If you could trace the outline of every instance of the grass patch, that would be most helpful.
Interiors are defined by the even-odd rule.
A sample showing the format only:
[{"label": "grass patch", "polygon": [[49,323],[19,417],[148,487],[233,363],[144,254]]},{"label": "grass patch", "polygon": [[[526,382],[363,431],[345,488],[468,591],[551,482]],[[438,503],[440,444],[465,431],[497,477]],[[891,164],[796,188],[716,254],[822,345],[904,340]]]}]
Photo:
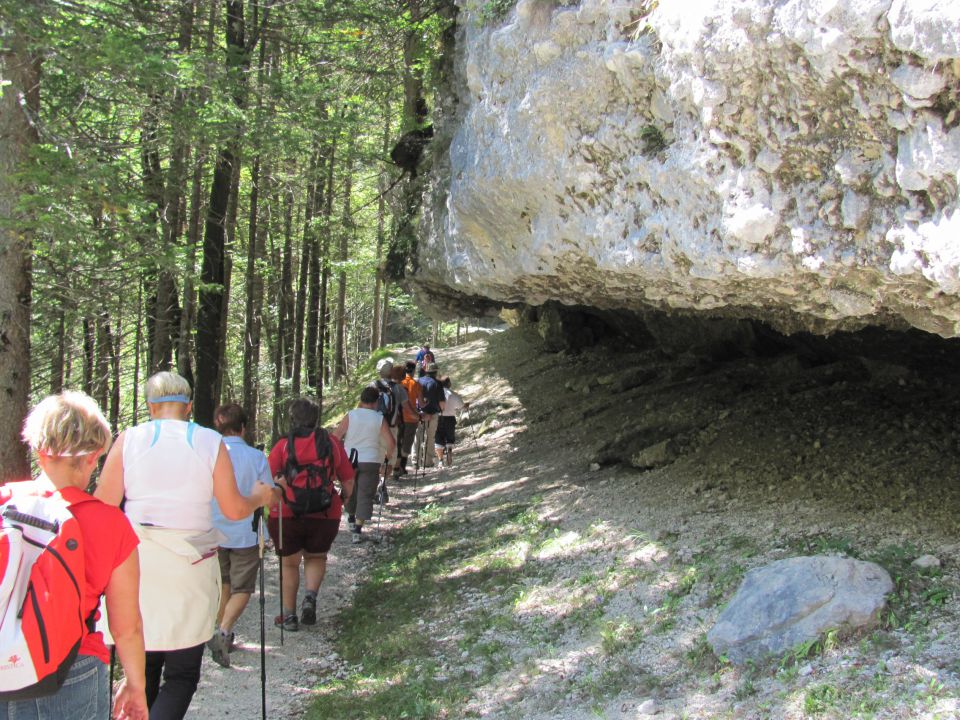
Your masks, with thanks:
[{"label": "grass patch", "polygon": [[691,669],[698,672],[712,675],[720,671],[729,661],[725,658],[716,655],[706,638],[706,634],[701,634],[697,638],[692,647],[686,651],[685,656],[686,663]]},{"label": "grass patch", "polygon": [[359,399],[359,395],[363,387],[377,378],[376,365],[379,360],[390,357],[397,361],[404,359],[403,352],[406,346],[395,345],[375,350],[362,364],[355,368],[352,374],[346,380],[335,385],[324,388],[322,424],[328,426],[335,424],[350,410],[356,407]]},{"label": "grass patch", "polygon": [[[336,643],[337,654],[354,670],[345,677],[325,680],[319,689],[320,696],[307,716],[313,720],[341,718],[446,718],[467,716],[464,708],[474,688],[513,666],[509,645],[520,638],[526,644],[549,641],[550,627],[535,617],[525,623],[514,607],[543,568],[528,557],[529,548],[542,541],[552,527],[540,519],[535,503],[527,505],[514,504],[506,509],[499,524],[492,523],[483,531],[464,537],[463,526],[447,516],[447,509],[430,504],[394,535],[394,541],[378,559],[350,605],[342,610],[336,622],[341,631]],[[481,594],[494,602],[471,603],[469,599]]]},{"label": "grass patch", "polygon": [[809,715],[820,715],[834,707],[837,703],[840,697],[840,692],[834,685],[828,684],[816,686],[808,690],[804,698],[804,712]]}]

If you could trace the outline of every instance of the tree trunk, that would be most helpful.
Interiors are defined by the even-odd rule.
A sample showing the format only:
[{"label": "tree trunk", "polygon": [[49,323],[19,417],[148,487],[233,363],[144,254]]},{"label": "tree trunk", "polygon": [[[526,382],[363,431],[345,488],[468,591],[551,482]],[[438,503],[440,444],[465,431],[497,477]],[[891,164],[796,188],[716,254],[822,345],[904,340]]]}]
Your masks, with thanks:
[{"label": "tree trunk", "polygon": [[57,322],[56,341],[51,360],[50,394],[56,394],[62,391],[64,387],[64,358],[66,350],[65,343],[66,339],[65,312],[61,303],[61,306],[57,313]]},{"label": "tree trunk", "polygon": [[[386,169],[382,167],[378,184],[379,189],[376,240],[376,260],[373,308],[373,316],[371,326],[371,340],[370,351],[372,352],[385,344],[381,330],[382,326],[381,290],[384,281],[383,262],[383,249],[385,240],[386,194],[389,175]],[[384,127],[382,152],[384,157],[388,157],[390,150],[390,143],[391,123],[389,98],[384,102]],[[384,292],[384,300],[387,298]]]},{"label": "tree trunk", "polygon": [[293,212],[295,201],[295,194],[292,183],[288,183],[285,195],[284,222],[284,243],[281,270],[280,291],[278,298],[278,311],[279,315],[278,324],[278,343],[281,347],[283,377],[290,379],[293,373],[294,324],[295,320],[292,268],[293,263],[292,256]]},{"label": "tree trunk", "polygon": [[120,360],[122,331],[121,322],[121,316],[118,309],[116,325],[116,333],[112,335],[108,327],[107,332],[110,342],[110,355],[111,383],[109,409],[109,419],[113,433],[117,433],[119,424],[120,404],[121,365]]},{"label": "tree trunk", "polygon": [[383,303],[381,315],[381,328],[380,330],[381,346],[388,344],[387,336],[387,332],[389,313],[389,292],[390,288],[389,281],[385,279],[383,289]]},{"label": "tree trunk", "polygon": [[112,334],[110,330],[110,319],[108,313],[101,313],[97,321],[95,330],[96,340],[95,365],[95,374],[93,384],[93,396],[104,411],[108,408],[110,369],[110,361],[112,353]]},{"label": "tree trunk", "polygon": [[139,417],[139,390],[141,363],[141,357],[143,334],[142,320],[143,312],[143,283],[142,279],[138,283],[138,296],[135,316],[136,320],[134,358],[134,372],[132,396],[132,425],[137,426]]},{"label": "tree trunk", "polygon": [[[258,206],[260,202],[259,185],[266,180],[260,173],[260,159],[258,155],[253,166],[253,183],[250,195],[250,221],[249,226],[246,289],[246,311],[243,380],[243,405],[248,417],[246,439],[251,445],[255,444],[257,433],[257,417],[259,402],[259,365],[261,346],[263,291],[263,280],[258,266],[264,251],[264,243],[270,217],[261,219],[258,214]],[[263,175],[270,177],[269,168]]]},{"label": "tree trunk", "polygon": [[218,403],[225,397],[235,398],[231,375],[229,373],[229,359],[226,353],[226,342],[229,323],[229,313],[232,283],[233,259],[233,249],[237,244],[236,234],[238,222],[240,171],[240,159],[236,163],[233,177],[231,183],[230,197],[226,225],[226,241],[224,255],[224,276],[221,306],[220,348],[218,365],[219,369],[215,389],[215,396]]},{"label": "tree trunk", "polygon": [[[234,134],[219,151],[214,172],[205,226],[201,275],[203,287],[199,295],[196,343],[197,365],[194,412],[197,422],[203,425],[212,425],[214,409],[218,401],[218,382],[221,376],[221,354],[225,339],[223,335],[223,301],[225,290],[227,212],[235,173],[239,176],[239,138],[241,129],[236,127]],[[242,0],[227,0],[226,9],[227,71],[232,80],[234,104],[241,109],[245,106],[245,87],[250,48],[246,46]]]},{"label": "tree trunk", "polygon": [[349,239],[353,231],[353,220],[351,215],[352,171],[354,142],[351,135],[345,166],[345,174],[343,196],[344,204],[339,249],[339,260],[342,264],[338,276],[338,296],[335,320],[336,330],[334,357],[334,379],[339,380],[346,376],[346,356],[345,339],[346,317],[346,292],[347,278],[345,264],[349,256]]},{"label": "tree trunk", "polygon": [[18,198],[25,189],[17,175],[29,161],[31,148],[38,138],[34,122],[39,111],[41,56],[28,48],[25,24],[33,17],[39,19],[42,2],[35,0],[24,0],[9,25],[0,26],[0,76],[7,85],[0,92],[0,218],[16,222],[0,224],[0,395],[4,399],[0,404],[0,482],[29,477],[28,451],[20,439],[20,429],[27,411],[31,386],[30,361],[31,246],[29,230],[17,224],[28,220],[17,211]]},{"label": "tree trunk", "polygon": [[[306,319],[306,332],[305,349],[307,386],[317,394],[321,383],[319,379],[321,374],[319,363],[318,341],[319,335],[319,318],[320,252],[318,234],[316,223],[307,221],[304,231],[304,245],[310,244],[310,259],[308,271],[308,305]],[[318,136],[315,140],[315,149],[308,198],[307,217],[311,219],[319,217],[323,204],[325,180],[320,176],[324,158],[319,146],[320,140]]]},{"label": "tree trunk", "polygon": [[194,275],[196,271],[197,248],[200,242],[200,233],[202,201],[203,159],[198,153],[195,162],[191,191],[190,208],[187,236],[187,256],[183,287],[183,297],[178,336],[177,357],[177,372],[194,386],[193,364],[191,360],[192,343],[191,338],[193,328],[195,308]]},{"label": "tree trunk", "polygon": [[83,364],[82,387],[84,393],[93,396],[93,380],[95,361],[95,328],[94,324],[88,317],[84,317],[82,321],[83,351]]},{"label": "tree trunk", "polygon": [[293,369],[292,378],[292,391],[294,395],[299,395],[301,391],[301,385],[303,346],[306,304],[307,298],[307,289],[306,285],[311,253],[311,245],[305,242],[301,248],[300,267],[298,275],[298,283],[295,326],[294,331]]},{"label": "tree trunk", "polygon": [[317,396],[322,410],[323,388],[330,378],[330,365],[326,359],[326,350],[330,319],[329,296],[329,280],[330,274],[329,257],[332,235],[332,224],[334,192],[334,180],[339,134],[339,130],[336,130],[332,139],[327,168],[322,246],[321,255],[320,303],[318,337],[318,381]]}]

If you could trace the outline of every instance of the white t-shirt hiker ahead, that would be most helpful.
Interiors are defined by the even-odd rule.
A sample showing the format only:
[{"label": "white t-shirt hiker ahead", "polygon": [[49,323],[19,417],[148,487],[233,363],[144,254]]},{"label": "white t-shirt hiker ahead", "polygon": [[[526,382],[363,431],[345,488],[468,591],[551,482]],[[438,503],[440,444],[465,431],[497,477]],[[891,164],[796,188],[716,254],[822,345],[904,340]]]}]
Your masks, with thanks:
[{"label": "white t-shirt hiker ahead", "polygon": [[348,413],[348,427],[343,442],[348,455],[352,449],[356,449],[358,454],[358,462],[371,463],[382,463],[385,456],[385,450],[381,445],[380,431],[384,416],[376,410],[365,408],[356,408]]}]

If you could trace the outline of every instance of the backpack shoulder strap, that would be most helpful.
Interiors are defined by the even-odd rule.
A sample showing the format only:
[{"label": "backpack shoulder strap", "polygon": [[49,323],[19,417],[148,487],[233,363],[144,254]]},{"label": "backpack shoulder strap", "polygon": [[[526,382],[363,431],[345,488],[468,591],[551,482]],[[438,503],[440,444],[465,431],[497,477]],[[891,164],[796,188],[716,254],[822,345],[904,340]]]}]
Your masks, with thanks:
[{"label": "backpack shoulder strap", "polygon": [[299,464],[296,456],[295,443],[295,436],[293,430],[291,429],[287,437],[287,452],[286,473],[289,479],[289,475],[291,470],[297,471]]},{"label": "backpack shoulder strap", "polygon": [[324,428],[317,428],[314,433],[317,459],[322,460],[331,454],[331,443],[328,434]]}]

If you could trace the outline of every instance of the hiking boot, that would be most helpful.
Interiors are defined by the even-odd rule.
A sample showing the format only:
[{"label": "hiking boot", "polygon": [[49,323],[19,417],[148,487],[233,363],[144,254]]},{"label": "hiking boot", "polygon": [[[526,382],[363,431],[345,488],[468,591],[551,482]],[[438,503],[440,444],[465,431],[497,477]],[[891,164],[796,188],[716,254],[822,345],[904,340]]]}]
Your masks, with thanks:
[{"label": "hiking boot", "polygon": [[304,625],[312,625],[316,624],[316,596],[305,596],[302,603],[300,611],[300,622]]},{"label": "hiking boot", "polygon": [[295,632],[299,630],[299,622],[297,617],[294,613],[286,616],[280,615],[276,616],[274,620],[275,626],[282,626],[284,630],[291,632]]},{"label": "hiking boot", "polygon": [[231,632],[227,634],[228,650],[231,652],[237,649],[238,646],[235,640],[235,633],[231,631]]},{"label": "hiking boot", "polygon": [[207,643],[207,647],[210,648],[212,660],[222,667],[228,668],[231,666],[229,654],[229,637],[218,630],[213,635]]},{"label": "hiking boot", "polygon": [[359,530],[354,530],[356,531],[351,532],[351,539],[353,544],[358,544],[363,541],[362,534]]}]

